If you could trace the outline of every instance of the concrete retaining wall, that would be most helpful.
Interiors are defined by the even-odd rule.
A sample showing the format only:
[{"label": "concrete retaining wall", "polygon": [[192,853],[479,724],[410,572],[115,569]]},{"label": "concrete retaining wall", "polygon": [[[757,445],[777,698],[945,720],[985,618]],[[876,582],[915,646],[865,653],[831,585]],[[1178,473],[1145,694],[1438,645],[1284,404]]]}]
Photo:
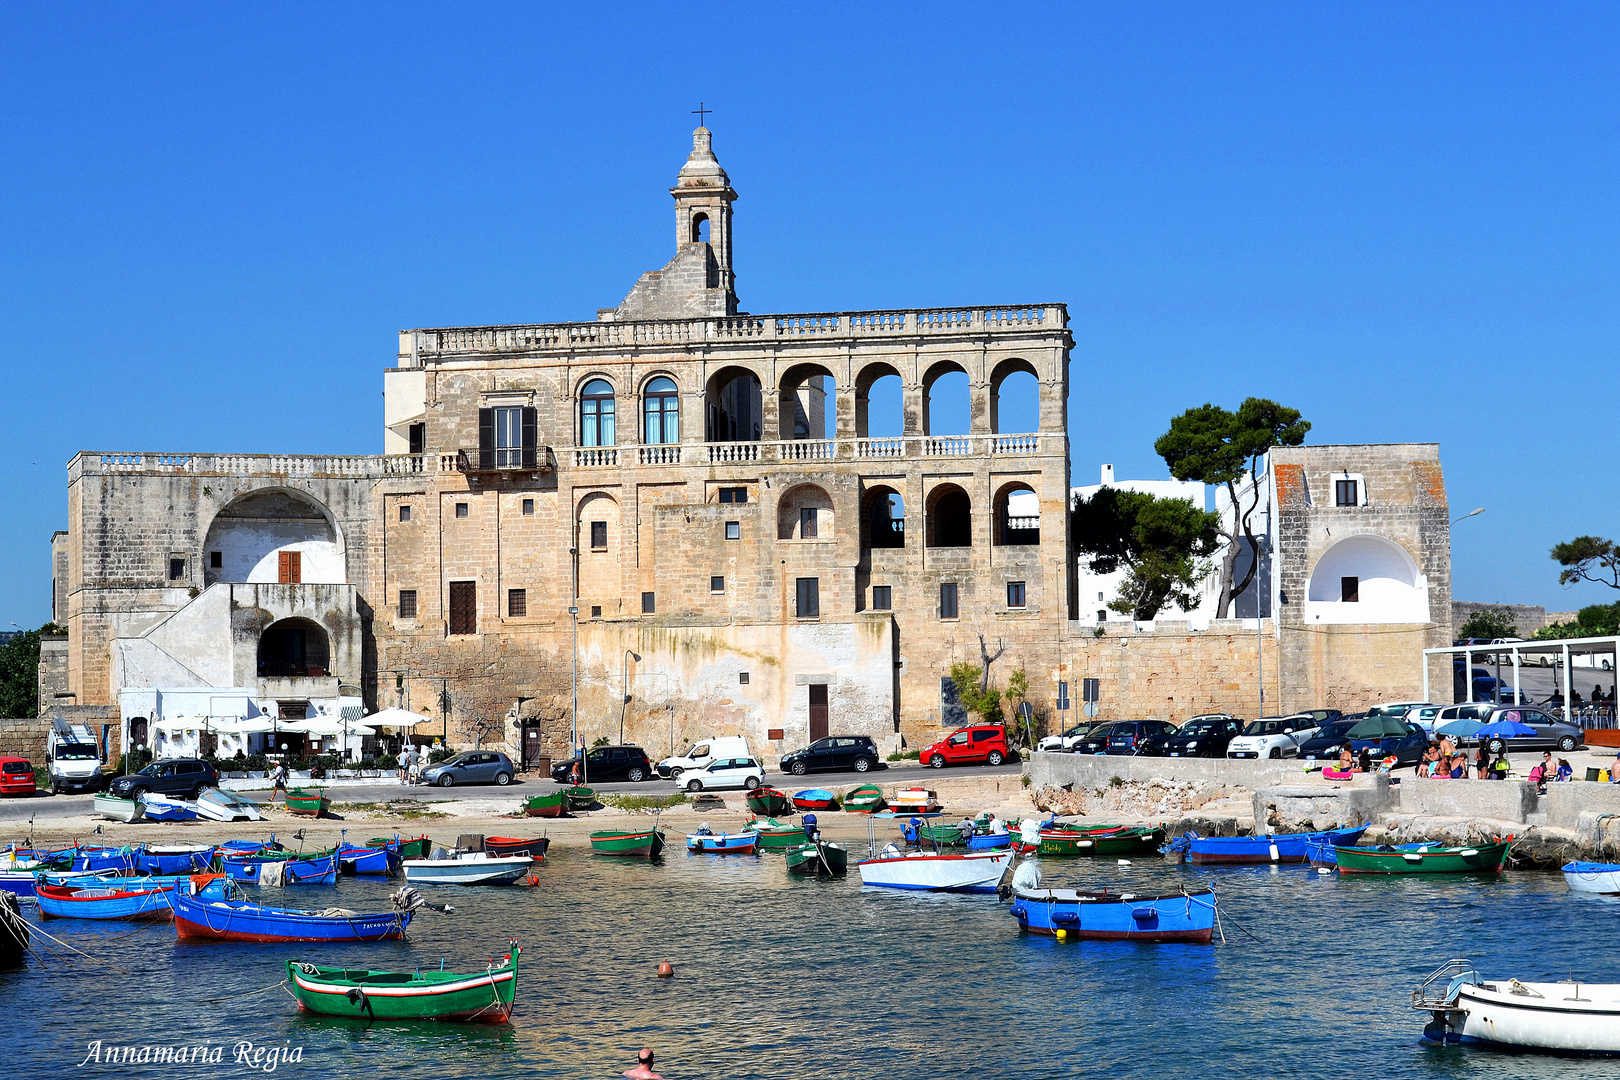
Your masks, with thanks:
[{"label": "concrete retaining wall", "polygon": [[1382,774],[1363,775],[1348,784],[1321,781],[1262,788],[1253,797],[1255,832],[1297,832],[1375,824],[1391,804],[1389,777]]},{"label": "concrete retaining wall", "polygon": [[1535,785],[1527,782],[1511,781],[1444,780],[1422,779],[1408,776],[1402,778],[1398,788],[1401,814],[1441,817],[1486,818],[1503,821],[1524,822],[1538,809]]},{"label": "concrete retaining wall", "polygon": [[1581,814],[1585,813],[1620,816],[1620,784],[1607,784],[1592,782],[1549,783],[1546,794],[1541,801],[1541,808],[1546,815],[1546,822],[1549,826],[1573,830],[1579,830]]},{"label": "concrete retaining wall", "polygon": [[1109,786],[1116,777],[1122,781],[1175,780],[1251,790],[1264,786],[1303,781],[1305,777],[1303,763],[1289,760],[1255,760],[1104,756],[1038,752],[1032,755],[1029,770],[1034,787],[1100,788]]}]

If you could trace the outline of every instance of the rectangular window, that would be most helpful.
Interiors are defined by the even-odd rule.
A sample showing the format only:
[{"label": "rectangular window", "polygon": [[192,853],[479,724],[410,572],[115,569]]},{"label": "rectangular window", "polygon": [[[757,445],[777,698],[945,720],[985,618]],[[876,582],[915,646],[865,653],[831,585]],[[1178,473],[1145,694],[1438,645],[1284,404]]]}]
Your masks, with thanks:
[{"label": "rectangular window", "polygon": [[210,554],[210,567],[214,569],[221,569],[223,565],[223,553],[220,551],[212,551]]},{"label": "rectangular window", "polygon": [[476,581],[453,581],[449,583],[450,604],[449,633],[453,635],[469,635],[477,633]]},{"label": "rectangular window", "polygon": [[495,468],[516,468],[522,465],[522,407],[499,407],[493,409],[495,430],[494,429]]},{"label": "rectangular window", "polygon": [[723,576],[711,576],[710,583],[710,589],[711,593],[723,593],[725,590],[725,580]]},{"label": "rectangular window", "polygon": [[750,680],[750,676],[749,672],[739,672],[738,679],[739,685],[748,685]]},{"label": "rectangular window", "polygon": [[949,582],[940,584],[939,617],[942,619],[958,619],[958,583]]},{"label": "rectangular window", "polygon": [[458,502],[455,505],[454,516],[459,519],[464,519],[469,517],[470,511],[468,503]]},{"label": "rectangular window", "polygon": [[1341,577],[1341,602],[1359,602],[1359,578],[1351,576]]},{"label": "rectangular window", "polygon": [[1336,505],[1341,507],[1359,505],[1358,490],[1358,481],[1351,479],[1340,479],[1335,482]]},{"label": "rectangular window", "polygon": [[425,453],[425,423],[420,422],[409,425],[408,429],[409,453],[413,455],[421,455]]},{"label": "rectangular window", "polygon": [[796,613],[799,618],[819,617],[819,578],[798,578],[796,582]]},{"label": "rectangular window", "polygon": [[725,530],[724,534],[726,540],[740,540],[740,522],[734,521],[729,521],[725,523]]},{"label": "rectangular window", "polygon": [[535,500],[531,498],[522,499],[521,508],[521,513],[525,516],[531,516],[534,514]]},{"label": "rectangular window", "polygon": [[719,489],[719,503],[736,503],[740,504],[748,502],[748,489],[744,487],[725,487]]},{"label": "rectangular window", "polygon": [[817,517],[817,508],[811,507],[806,507],[800,509],[800,539],[814,538],[818,536]]},{"label": "rectangular window", "polygon": [[411,519],[411,507],[408,505],[399,505],[399,511],[398,518],[401,523],[409,522]]},{"label": "rectangular window", "polygon": [[1022,581],[1009,581],[1007,585],[1007,607],[1012,608],[1026,608],[1026,583]]},{"label": "rectangular window", "polygon": [[592,550],[602,551],[606,550],[608,542],[607,537],[607,523],[603,521],[592,521],[590,525],[590,541]]},{"label": "rectangular window", "polygon": [[301,552],[295,551],[283,551],[278,553],[278,582],[283,583],[301,583]]},{"label": "rectangular window", "polygon": [[881,610],[886,611],[892,609],[892,587],[887,585],[872,586],[872,599],[871,606],[873,610]]},{"label": "rectangular window", "polygon": [[399,618],[404,619],[415,619],[417,615],[417,590],[411,590],[401,590],[399,594]]},{"label": "rectangular window", "polygon": [[655,592],[643,592],[641,595],[641,610],[643,614],[655,614]]},{"label": "rectangular window", "polygon": [[592,605],[590,609],[590,617],[594,619],[601,618],[602,616],[602,609],[601,605]]},{"label": "rectangular window", "polygon": [[508,617],[526,617],[526,589],[508,589]]},{"label": "rectangular window", "polygon": [[168,575],[170,580],[180,580],[184,578],[185,574],[185,560],[182,558],[171,558],[169,561],[169,570]]}]

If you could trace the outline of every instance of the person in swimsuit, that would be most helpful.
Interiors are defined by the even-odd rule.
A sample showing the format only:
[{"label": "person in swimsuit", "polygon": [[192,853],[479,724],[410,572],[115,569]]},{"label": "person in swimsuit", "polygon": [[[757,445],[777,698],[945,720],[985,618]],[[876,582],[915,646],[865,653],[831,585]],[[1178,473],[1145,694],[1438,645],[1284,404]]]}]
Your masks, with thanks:
[{"label": "person in swimsuit", "polygon": [[635,1068],[625,1071],[622,1075],[630,1080],[664,1080],[661,1074],[653,1070],[654,1052],[649,1048],[642,1048],[638,1054],[638,1063]]}]

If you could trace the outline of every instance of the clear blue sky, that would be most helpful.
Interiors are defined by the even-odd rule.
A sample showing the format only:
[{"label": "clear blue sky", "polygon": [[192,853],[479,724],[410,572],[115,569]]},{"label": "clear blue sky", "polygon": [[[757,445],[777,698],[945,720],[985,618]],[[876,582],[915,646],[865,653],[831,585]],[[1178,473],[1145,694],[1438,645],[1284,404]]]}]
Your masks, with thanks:
[{"label": "clear blue sky", "polygon": [[1489,507],[1454,532],[1455,596],[1566,607],[1620,598],[1606,589],[1561,590],[1546,549],[1575,533],[1616,534],[1620,227],[1620,9],[1612,5],[1151,4],[1016,6],[588,5],[571,14],[540,5],[11,5],[0,6],[0,284],[0,352],[8,400],[0,430],[0,629],[48,617],[48,535],[66,524],[65,463],[79,449],[380,452],[382,376],[400,327],[589,319],[673,253],[668,187],[688,148],[694,107],[708,101],[717,153],[738,188],[736,254],[742,306],[758,313],[1061,300],[1071,308],[1073,478],[1086,484],[1108,460],[1127,478],[1164,475],[1151,443],[1181,409],[1261,394],[1296,406],[1314,423],[1310,442],[1439,441],[1454,513]]}]

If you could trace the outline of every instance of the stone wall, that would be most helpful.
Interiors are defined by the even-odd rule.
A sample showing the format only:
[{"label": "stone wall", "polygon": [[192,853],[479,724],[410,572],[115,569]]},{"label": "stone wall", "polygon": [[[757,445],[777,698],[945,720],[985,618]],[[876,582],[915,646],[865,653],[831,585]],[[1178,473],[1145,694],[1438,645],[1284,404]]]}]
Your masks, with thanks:
[{"label": "stone wall", "polygon": [[1514,636],[1529,638],[1538,630],[1550,624],[1549,614],[1543,606],[1531,605],[1482,603],[1453,600],[1451,605],[1452,623],[1455,632],[1475,613],[1486,611],[1494,612],[1506,610],[1516,622]]},{"label": "stone wall", "polygon": [[40,656],[38,676],[38,707],[42,714],[56,704],[73,703],[69,686],[69,664],[68,641],[66,636],[42,635],[40,641]]},{"label": "stone wall", "polygon": [[[1467,781],[1426,779],[1403,777],[1399,786],[1399,808],[1402,815],[1419,815],[1435,817],[1485,818],[1503,821],[1524,822],[1538,809],[1536,785],[1520,781]],[[1568,788],[1582,787],[1581,798],[1597,785],[1562,785]]]},{"label": "stone wall", "polygon": [[0,719],[0,754],[25,756],[38,768],[43,768],[46,737],[50,727],[49,719],[32,718]]}]

